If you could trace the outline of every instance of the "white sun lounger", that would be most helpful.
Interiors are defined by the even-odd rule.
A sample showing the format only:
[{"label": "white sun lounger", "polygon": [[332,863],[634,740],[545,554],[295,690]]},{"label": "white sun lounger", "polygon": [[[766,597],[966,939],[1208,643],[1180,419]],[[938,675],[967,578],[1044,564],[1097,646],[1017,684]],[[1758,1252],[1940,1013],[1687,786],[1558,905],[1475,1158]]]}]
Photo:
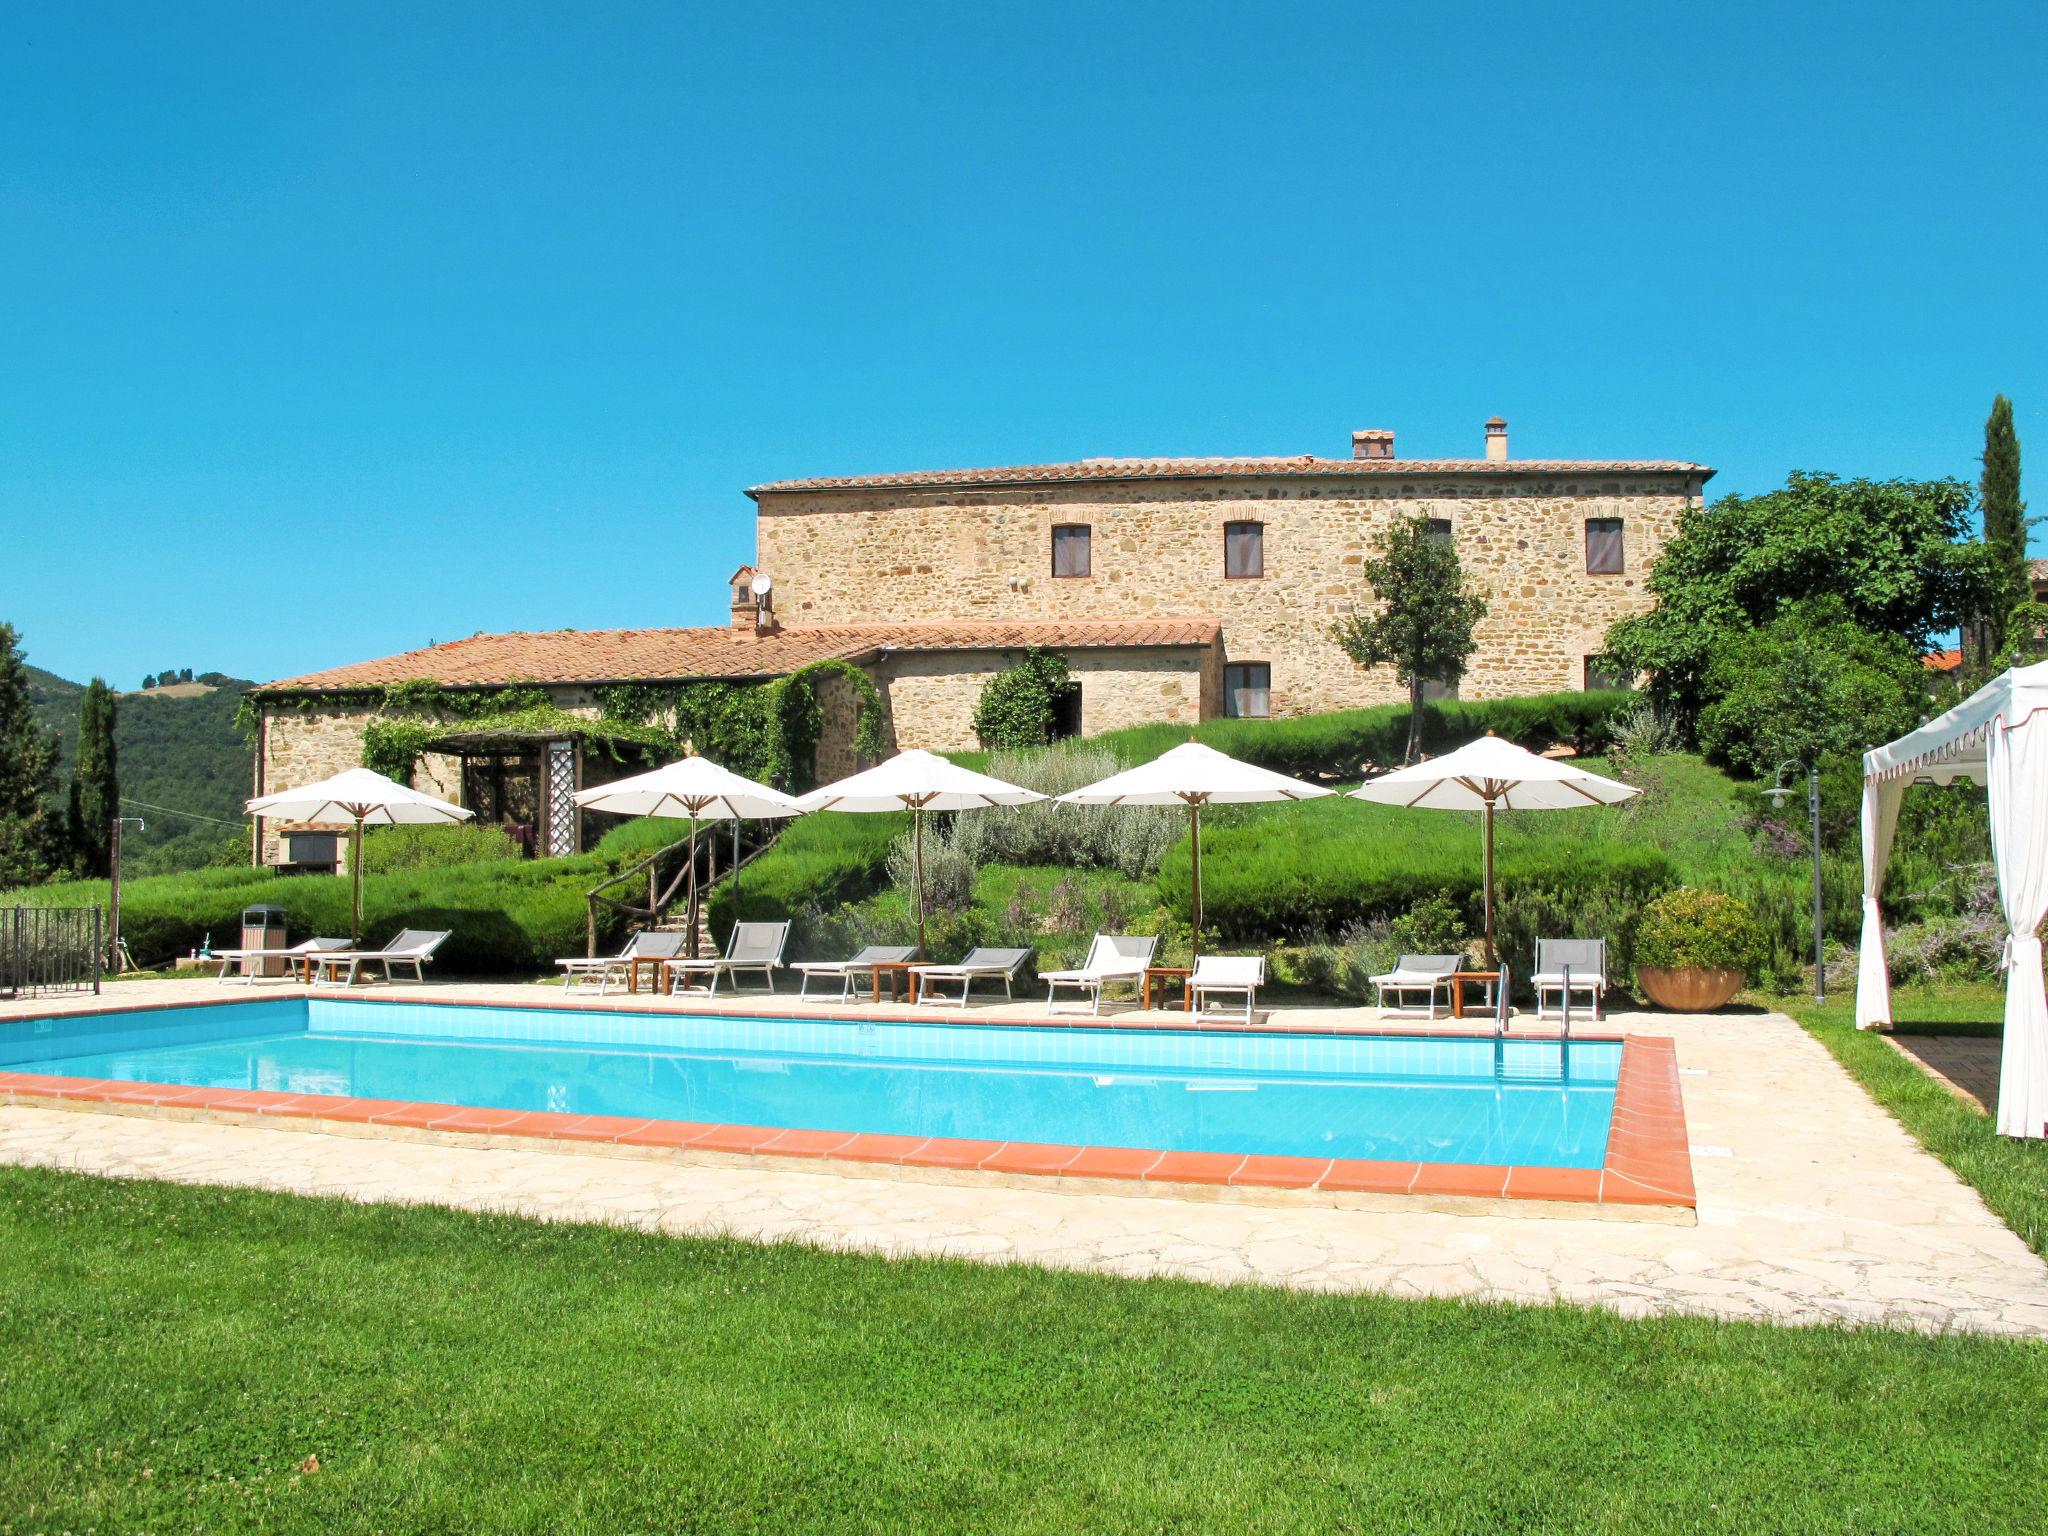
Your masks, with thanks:
[{"label": "white sun lounger", "polygon": [[[1264,960],[1262,956],[1202,956],[1198,956],[1187,986],[1197,1015],[1207,1015],[1206,1000],[1211,995],[1243,996],[1243,1022],[1251,1024],[1257,991],[1263,984]],[[1237,1018],[1237,1011],[1234,1007],[1228,1013],[1208,1016]]]},{"label": "white sun lounger", "polygon": [[[1572,994],[1586,993],[1595,1021],[1599,1020],[1606,987],[1606,940],[1539,939],[1532,983],[1535,992],[1538,1018],[1567,1017]],[[1556,996],[1559,1005],[1553,1011],[1544,1005],[1548,996]]]},{"label": "white sun lounger", "polygon": [[1158,944],[1157,937],[1096,934],[1083,966],[1075,969],[1039,973],[1048,988],[1047,1012],[1084,1012],[1080,1003],[1057,1007],[1053,1001],[1060,986],[1086,993],[1090,1000],[1085,1012],[1099,1014],[1105,984],[1120,979],[1133,981],[1138,987],[1140,1003],[1143,999],[1144,975]]},{"label": "white sun lounger", "polygon": [[958,964],[926,964],[912,967],[916,1002],[934,1004],[950,1001],[939,984],[957,981],[963,986],[957,1005],[964,1010],[974,981],[983,978],[1003,980],[1006,997],[1014,997],[1014,983],[1032,955],[1032,950],[978,947]]},{"label": "white sun lounger", "polygon": [[382,966],[386,983],[394,979],[392,967],[396,965],[412,966],[416,980],[423,982],[423,966],[430,962],[436,950],[451,936],[451,931],[403,930],[379,950],[321,952],[315,955],[315,985],[354,985],[363,966]]},{"label": "white sun lounger", "polygon": [[788,966],[800,973],[800,998],[807,997],[809,980],[815,975],[829,980],[836,977],[841,981],[840,1001],[845,1001],[850,997],[855,978],[863,974],[871,976],[876,965],[909,962],[916,953],[915,946],[890,946],[868,945],[847,960],[798,962]]},{"label": "white sun lounger", "polygon": [[669,960],[679,954],[687,935],[678,931],[647,930],[634,934],[617,955],[606,957],[573,957],[558,959],[556,963],[565,971],[564,993],[593,990],[601,997],[613,982],[629,983],[633,961]]},{"label": "white sun lounger", "polygon": [[[283,950],[266,950],[241,948],[212,950],[205,958],[222,962],[216,981],[222,985],[236,983],[252,985],[261,980],[291,981],[296,979],[297,963],[312,954],[346,951],[350,941],[343,937],[315,937]],[[267,978],[255,973],[231,976],[229,972],[236,963],[245,960],[282,960],[289,963],[281,976]]]},{"label": "white sun lounger", "polygon": [[740,974],[759,972],[769,992],[774,992],[773,970],[782,964],[791,924],[784,922],[740,922],[734,926],[725,956],[693,959],[671,959],[664,963],[674,987],[685,987],[692,976],[709,978],[701,988],[709,996],[715,997],[720,980],[730,978],[736,991]]},{"label": "white sun lounger", "polygon": [[[1461,966],[1461,957],[1454,954],[1424,955],[1402,954],[1398,959],[1394,970],[1370,978],[1378,993],[1378,1007],[1381,1012],[1414,1012],[1401,1003],[1401,997],[1420,992],[1426,997],[1428,1019],[1436,1019],[1437,993],[1443,991],[1447,1012],[1451,1006],[1450,991],[1454,984],[1451,978]],[[1390,992],[1396,998],[1391,1011],[1386,1000]]]}]

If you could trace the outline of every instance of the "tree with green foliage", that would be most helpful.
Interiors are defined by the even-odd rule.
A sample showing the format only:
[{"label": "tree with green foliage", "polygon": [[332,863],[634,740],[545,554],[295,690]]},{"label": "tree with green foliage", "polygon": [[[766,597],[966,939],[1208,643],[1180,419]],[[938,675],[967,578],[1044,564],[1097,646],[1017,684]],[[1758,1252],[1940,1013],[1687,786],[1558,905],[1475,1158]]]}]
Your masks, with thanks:
[{"label": "tree with green foliage", "polygon": [[82,877],[105,877],[109,873],[113,820],[120,814],[115,729],[116,706],[114,693],[101,678],[94,677],[81,697],[78,718],[78,733],[70,783],[67,819],[73,866]]},{"label": "tree with green foliage", "polygon": [[2020,492],[2021,458],[2011,399],[1999,393],[1987,420],[1979,492],[1985,542],[1995,554],[1996,599],[1983,613],[1983,648],[1988,655],[2007,646],[2010,610],[2032,598],[2027,554],[2028,522]]},{"label": "tree with green foliage", "polygon": [[61,859],[62,827],[52,811],[59,749],[56,736],[36,721],[28,691],[24,659],[14,626],[0,622],[0,890],[36,885],[48,877]]},{"label": "tree with green foliage", "polygon": [[1925,701],[1920,651],[1898,636],[1873,633],[1856,622],[1840,597],[1815,597],[1788,606],[1766,626],[1724,634],[1710,661],[1703,681],[1710,701],[1700,710],[1697,734],[1703,751],[1715,763],[1752,776],[1766,776],[1787,759],[1807,766],[1834,755],[1851,754],[1912,729],[1918,723]]},{"label": "tree with green foliage", "polygon": [[1849,621],[1874,634],[1894,636],[1919,652],[1934,635],[1982,613],[1989,572],[1988,547],[1965,538],[1971,490],[1956,480],[1878,482],[1799,471],[1779,490],[1755,497],[1728,495],[1709,507],[1688,510],[1645,580],[1656,608],[1617,622],[1608,632],[1605,649],[1620,665],[1649,676],[1648,691],[1659,709],[1689,734],[1712,694],[1706,678],[1713,658],[1729,638],[1768,624],[1787,606],[1816,596],[1838,598]]},{"label": "tree with green foliage", "polygon": [[993,676],[982,688],[973,721],[980,742],[986,749],[1018,749],[1047,746],[1054,738],[1060,703],[1072,685],[1067,661],[1060,655],[1032,647],[1015,666]]},{"label": "tree with green foliage", "polygon": [[1409,729],[1403,762],[1415,762],[1421,752],[1424,686],[1430,682],[1449,683],[1461,678],[1476,644],[1474,629],[1488,611],[1487,598],[1467,588],[1460,560],[1451,541],[1433,530],[1430,519],[1419,516],[1395,521],[1377,540],[1377,554],[1365,562],[1362,572],[1380,606],[1371,613],[1354,612],[1331,627],[1331,637],[1357,665],[1367,668],[1391,664],[1410,695]]}]

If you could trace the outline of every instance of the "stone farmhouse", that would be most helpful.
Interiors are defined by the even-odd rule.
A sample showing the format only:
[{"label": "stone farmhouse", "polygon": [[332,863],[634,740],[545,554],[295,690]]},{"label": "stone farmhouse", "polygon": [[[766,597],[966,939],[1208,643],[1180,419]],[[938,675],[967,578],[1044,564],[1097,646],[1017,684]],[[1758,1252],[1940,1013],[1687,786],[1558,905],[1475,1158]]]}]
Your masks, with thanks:
[{"label": "stone farmhouse", "polygon": [[[377,688],[423,679],[453,690],[539,683],[568,714],[596,718],[595,689],[620,682],[767,681],[823,659],[850,661],[876,684],[893,747],[972,747],[972,715],[983,683],[1035,646],[1063,654],[1075,679],[1062,728],[1085,734],[1146,721],[1293,715],[1404,699],[1391,668],[1359,670],[1328,637],[1330,623],[1371,599],[1360,572],[1376,537],[1394,518],[1429,517],[1492,602],[1470,669],[1451,691],[1476,698],[1619,684],[1599,654],[1607,626],[1650,605],[1642,579],[1685,508],[1699,505],[1712,469],[1692,462],[1513,459],[1499,418],[1486,422],[1481,457],[1404,461],[1389,431],[1353,432],[1351,457],[1109,458],[1045,465],[795,479],[756,486],[756,559],[731,575],[730,624],[707,628],[491,634],[270,683],[254,693],[261,720],[256,789],[302,783],[358,763]],[[536,852],[567,853],[584,840],[568,795],[596,770],[574,738],[470,740],[454,729],[419,761],[415,782],[517,827]],[[821,777],[853,767],[851,689],[827,683]],[[335,855],[322,829],[258,829],[259,858],[321,865]]]}]

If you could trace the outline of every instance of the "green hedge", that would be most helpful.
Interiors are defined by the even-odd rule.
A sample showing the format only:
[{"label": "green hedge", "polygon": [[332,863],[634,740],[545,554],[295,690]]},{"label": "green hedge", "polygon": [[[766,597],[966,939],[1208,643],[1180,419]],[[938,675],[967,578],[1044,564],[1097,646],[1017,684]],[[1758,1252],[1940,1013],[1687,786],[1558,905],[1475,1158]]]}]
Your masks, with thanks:
[{"label": "green hedge", "polygon": [[776,843],[740,873],[740,896],[736,903],[730,882],[720,882],[710,897],[708,914],[714,938],[722,947],[735,922],[795,919],[862,899],[883,885],[891,842],[911,823],[908,813],[825,813],[808,816],[789,824]]},{"label": "green hedge", "polygon": [[[1444,894],[1463,906],[1475,933],[1481,920],[1481,854],[1478,816],[1390,810],[1334,799],[1205,820],[1203,854],[1203,924],[1229,941],[1302,940],[1338,932],[1350,923],[1397,916],[1431,895]],[[1519,823],[1497,839],[1497,887],[1504,900],[1518,888],[1543,890],[1572,901],[1595,892],[1624,894],[1638,902],[1680,882],[1672,861],[1654,847],[1572,836],[1564,825],[1529,832]],[[1168,854],[1157,881],[1163,902],[1184,918],[1191,911],[1191,857],[1185,841]],[[1608,813],[1592,810],[1550,813],[1555,824],[1594,818]]]},{"label": "green hedge", "polygon": [[[1148,761],[1192,736],[1231,756],[1294,776],[1357,780],[1368,763],[1377,771],[1398,765],[1406,746],[1410,710],[1405,704],[1270,720],[1218,719],[1194,726],[1162,724],[1130,728],[1092,737],[1129,763]],[[1432,755],[1490,732],[1538,751],[1557,742],[1571,742],[1581,753],[1598,753],[1610,745],[1614,720],[1635,705],[1640,696],[1628,692],[1583,691],[1484,701],[1455,701],[1425,706],[1424,747]]]},{"label": "green hedge", "polygon": [[495,825],[462,824],[458,825],[399,825],[365,830],[363,841],[363,867],[366,874],[499,862],[519,857],[519,848],[505,828]]},{"label": "green hedge", "polygon": [[[586,890],[604,878],[612,862],[589,855],[569,860],[513,860],[365,876],[364,884],[364,940],[378,944],[402,927],[449,929],[453,934],[434,963],[442,973],[473,975],[552,972],[554,958],[584,953],[586,942]],[[326,875],[281,876],[270,870],[203,870],[123,882],[123,932],[139,964],[152,965],[187,953],[209,937],[217,949],[239,943],[242,910],[255,903],[284,906],[292,943],[316,934],[345,935],[349,931],[351,881]],[[106,905],[106,882],[70,882],[23,893],[37,905]],[[616,943],[614,921],[607,911],[600,936]]]}]

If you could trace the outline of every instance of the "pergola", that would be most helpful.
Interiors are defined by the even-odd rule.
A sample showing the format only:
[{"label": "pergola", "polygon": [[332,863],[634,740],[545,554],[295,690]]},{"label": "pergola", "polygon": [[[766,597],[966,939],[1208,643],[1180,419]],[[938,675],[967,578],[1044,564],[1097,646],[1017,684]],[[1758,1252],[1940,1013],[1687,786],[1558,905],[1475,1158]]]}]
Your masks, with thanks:
[{"label": "pergola", "polygon": [[1946,713],[1915,731],[1866,753],[1861,819],[1864,884],[1856,1011],[1858,1028],[1885,1026],[1892,1021],[1879,898],[1905,789],[1914,784],[1948,784],[1960,779],[1985,785],[2000,900],[2005,923],[2006,1000],[1996,1123],[2001,1135],[2048,1138],[2048,994],[2044,994],[2043,947],[2037,931],[2048,914],[2048,714],[2048,662],[2007,671]]}]

